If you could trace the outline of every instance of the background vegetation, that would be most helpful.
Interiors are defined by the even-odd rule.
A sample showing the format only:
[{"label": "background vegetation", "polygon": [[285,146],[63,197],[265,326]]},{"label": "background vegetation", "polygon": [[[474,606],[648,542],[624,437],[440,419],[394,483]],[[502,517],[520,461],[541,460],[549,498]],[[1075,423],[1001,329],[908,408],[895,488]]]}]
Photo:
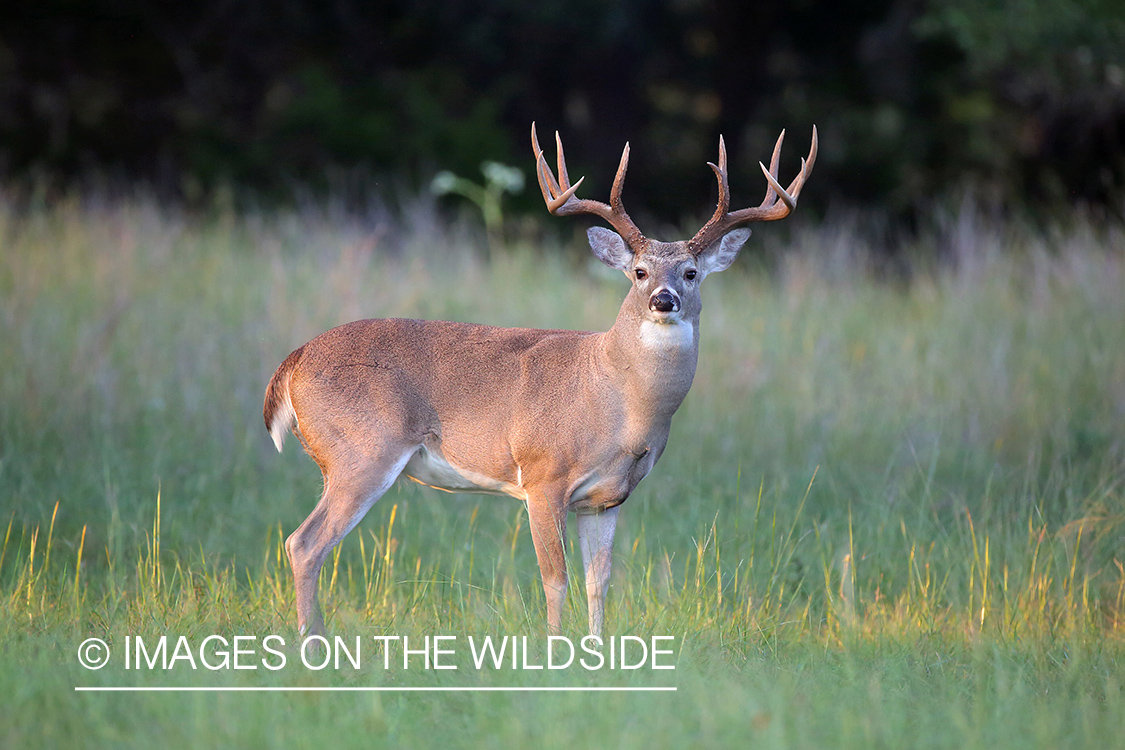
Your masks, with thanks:
[{"label": "background vegetation", "polygon": [[[971,186],[980,198],[1012,208],[1031,200],[1038,208],[1085,202],[1119,213],[1125,168],[1125,8],[1114,0],[883,0],[824,3],[755,3],[738,0],[547,0],[531,3],[510,0],[224,1],[171,5],[131,0],[44,0],[33,5],[13,3],[0,12],[0,151],[7,174],[47,185],[98,174],[146,180],[168,195],[193,201],[231,183],[282,203],[312,186],[366,195],[374,182],[422,186],[438,168],[474,178],[485,159],[519,165],[530,178],[528,123],[564,131],[577,173],[591,175],[591,190],[605,189],[626,139],[634,145],[630,205],[671,225],[701,209],[681,196],[708,195],[717,136],[724,132],[733,154],[736,201],[758,200],[757,164],[784,126],[793,140],[785,167],[790,174],[813,122],[819,126],[824,147],[809,205],[874,205],[911,220],[945,194]],[[530,193],[523,206],[540,210]]]},{"label": "background vegetation", "polygon": [[[618,535],[607,623],[614,634],[677,636],[676,671],[550,675],[518,671],[168,672],[80,669],[75,650],[90,635],[107,639],[119,655],[125,636],[281,635],[295,641],[291,581],[279,543],[316,501],[321,477],[294,442],[278,457],[260,421],[263,383],[289,349],[330,325],[370,314],[596,329],[613,319],[627,282],[575,253],[553,252],[549,240],[508,244],[487,264],[469,232],[441,229],[432,204],[418,201],[392,232],[405,239],[399,256],[381,251],[379,231],[327,205],[296,213],[222,213],[196,218],[142,199],[106,203],[90,197],[19,210],[4,201],[0,224],[8,255],[0,279],[0,500],[6,517],[0,561],[0,745],[148,747],[157,731],[164,742],[199,745],[319,746],[329,726],[336,742],[383,745],[728,745],[750,741],[766,747],[1111,747],[1125,718],[1125,573],[1122,569],[1125,462],[1125,233],[1080,219],[1047,233],[984,221],[970,208],[941,220],[925,239],[958,262],[932,265],[933,248],[909,246],[910,280],[881,279],[869,267],[870,237],[842,222],[783,235],[763,231],[734,270],[707,280],[700,370],[661,462],[626,505]],[[323,575],[331,630],[345,635],[545,635],[542,596],[523,509],[506,498],[445,495],[400,482],[346,541]],[[675,694],[75,694],[74,685],[677,686]],[[577,639],[586,621],[580,585],[574,585],[563,627]]]}]

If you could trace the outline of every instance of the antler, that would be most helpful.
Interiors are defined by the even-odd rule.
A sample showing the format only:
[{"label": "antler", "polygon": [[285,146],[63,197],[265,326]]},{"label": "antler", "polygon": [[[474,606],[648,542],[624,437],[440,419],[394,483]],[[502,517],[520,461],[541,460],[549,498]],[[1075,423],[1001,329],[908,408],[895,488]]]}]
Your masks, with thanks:
[{"label": "antler", "polygon": [[785,190],[776,179],[780,153],[785,134],[783,129],[774,147],[769,170],[759,162],[768,184],[765,197],[759,206],[729,212],[729,190],[727,172],[727,158],[724,140],[720,135],[719,148],[719,164],[707,163],[715,172],[718,182],[718,205],[712,217],[688,243],[689,250],[696,256],[733,228],[746,223],[758,221],[771,221],[785,218],[795,208],[799,194],[814,165],[818,147],[817,129],[814,124],[810,150],[807,158],[803,158],[801,171]]},{"label": "antler", "polygon": [[622,235],[631,249],[638,251],[645,247],[649,242],[627,214],[623,206],[621,195],[629,158],[629,144],[625,145],[618,170],[613,184],[608,205],[598,201],[577,198],[574,194],[584,177],[571,186],[567,172],[561,139],[556,130],[558,181],[552,172],[537,141],[536,128],[533,122],[531,130],[532,143],[535,156],[538,181],[549,212],[559,216],[587,213],[601,217]]}]

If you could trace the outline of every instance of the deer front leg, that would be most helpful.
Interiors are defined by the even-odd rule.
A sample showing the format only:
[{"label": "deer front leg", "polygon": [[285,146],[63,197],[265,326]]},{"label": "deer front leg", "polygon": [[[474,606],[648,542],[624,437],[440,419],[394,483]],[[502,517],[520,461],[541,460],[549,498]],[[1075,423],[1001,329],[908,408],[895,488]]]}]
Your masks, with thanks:
[{"label": "deer front leg", "polygon": [[529,524],[542,578],[547,607],[548,632],[558,634],[561,629],[561,614],[565,601],[567,586],[567,573],[565,560],[564,543],[566,535],[566,508],[562,492],[549,492],[530,494],[528,502]]},{"label": "deer front leg", "polygon": [[605,601],[612,563],[612,550],[618,514],[620,505],[598,513],[581,514],[577,516],[578,536],[583,562],[589,614],[589,634],[601,637],[603,630]]}]

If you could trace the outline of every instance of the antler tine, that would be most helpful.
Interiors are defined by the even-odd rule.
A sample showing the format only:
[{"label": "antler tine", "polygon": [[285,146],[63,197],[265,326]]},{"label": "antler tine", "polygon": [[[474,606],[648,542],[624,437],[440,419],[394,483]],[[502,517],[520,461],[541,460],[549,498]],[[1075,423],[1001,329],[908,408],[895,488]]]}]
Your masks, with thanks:
[{"label": "antler tine", "polygon": [[715,172],[718,184],[718,194],[716,210],[708,223],[719,222],[726,214],[729,208],[729,188],[727,168],[727,155],[724,138],[720,134],[719,143],[719,165],[709,162],[708,166]]},{"label": "antler tine", "polygon": [[727,155],[724,138],[722,134],[719,135],[719,151],[718,166],[708,161],[708,165],[712,167],[712,169],[725,175],[727,171]]},{"label": "antler tine", "polygon": [[630,144],[626,141],[610,193],[610,205],[612,210],[624,214],[624,208],[622,198],[623,185],[628,166],[630,151]]},{"label": "antler tine", "polygon": [[802,159],[801,170],[791,183],[788,189],[783,188],[777,179],[778,164],[785,131],[781,132],[774,149],[769,170],[762,162],[758,162],[767,181],[766,196],[758,207],[747,208],[732,212],[728,211],[729,197],[725,164],[725,147],[720,142],[720,162],[722,168],[710,163],[719,181],[719,200],[715,213],[688,243],[689,249],[697,255],[723,236],[726,232],[742,224],[757,221],[770,221],[785,218],[796,207],[797,199],[805,182],[812,171],[818,148],[817,130],[814,126],[808,159]]},{"label": "antler tine", "polygon": [[536,162],[537,176],[548,211],[554,215],[593,214],[602,218],[621,234],[629,245],[636,250],[647,244],[648,240],[639,230],[625,211],[621,198],[622,189],[628,163],[629,145],[625,146],[611,192],[610,205],[598,201],[575,198],[575,192],[585,178],[581,178],[571,186],[567,171],[561,137],[556,133],[558,181],[552,172],[538,143],[535,124],[532,123],[532,144]]},{"label": "antler tine", "polygon": [[[795,199],[791,197],[788,191],[780,185],[770,171],[759,161],[759,165],[766,178],[768,186],[767,191],[767,196],[763,204],[769,203],[776,206],[776,198],[780,197],[781,201],[787,206],[790,211],[795,207]],[[802,159],[802,168],[803,170],[804,159]]]},{"label": "antler tine", "polygon": [[541,189],[543,184],[543,175],[545,172],[551,183],[555,185],[553,192],[549,195],[557,195],[557,197],[548,197],[548,193],[545,190],[544,195],[549,212],[554,213],[569,201],[583,181],[584,177],[579,179],[577,183],[563,191],[554,182],[554,178],[544,159],[541,155],[536,166],[539,173]]},{"label": "antler tine", "polygon": [[531,131],[533,150],[536,159],[537,176],[545,202],[549,204],[560,191],[559,186],[549,168],[546,164],[544,154],[538,143],[535,124],[533,121]]},{"label": "antler tine", "polygon": [[814,124],[809,154],[807,157],[802,159],[802,169],[798,178],[795,178],[788,191],[795,200],[799,194],[805,182],[812,171],[818,150],[818,136],[816,127]]},{"label": "antler tine", "polygon": [[[769,171],[775,181],[777,180],[778,174],[779,158],[786,132],[783,128],[776,142],[771,158],[771,162]],[[767,179],[767,188],[763,203],[768,203],[772,201],[776,194],[772,187]]]},{"label": "antler tine", "polygon": [[563,147],[560,135],[557,130],[555,133],[557,152],[557,163],[559,183],[562,188],[565,189],[570,187],[569,177],[567,172]]},{"label": "antler tine", "polygon": [[[767,172],[766,176],[771,185],[770,190],[777,191],[782,200],[788,207],[790,211],[795,208],[797,199],[808,177],[811,173],[818,149],[818,138],[816,128],[814,124],[809,156],[801,159],[801,170],[787,189],[782,190],[776,180],[776,163],[771,166],[772,175]],[[766,168],[760,164],[764,173]]]},{"label": "antler tine", "polygon": [[578,182],[572,186],[566,185],[569,181],[565,168],[565,160],[561,150],[561,143],[556,132],[556,137],[559,147],[559,160],[561,164],[560,172],[563,178],[563,186],[559,184],[546,162],[544,154],[538,143],[536,130],[534,122],[532,128],[532,139],[533,151],[536,157],[536,168],[537,178],[546,204],[550,212],[554,213],[570,199],[581,184],[584,178],[580,178]]}]

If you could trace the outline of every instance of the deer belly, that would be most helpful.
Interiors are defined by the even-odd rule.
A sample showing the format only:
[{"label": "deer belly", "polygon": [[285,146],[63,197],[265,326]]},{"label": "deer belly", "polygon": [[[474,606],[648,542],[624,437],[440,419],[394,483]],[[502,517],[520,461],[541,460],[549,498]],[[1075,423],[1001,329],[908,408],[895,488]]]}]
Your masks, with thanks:
[{"label": "deer belly", "polygon": [[519,486],[451,464],[442,454],[422,446],[408,461],[402,473],[410,479],[435,489],[450,492],[465,492],[509,495],[523,500],[527,499],[526,492]]}]

